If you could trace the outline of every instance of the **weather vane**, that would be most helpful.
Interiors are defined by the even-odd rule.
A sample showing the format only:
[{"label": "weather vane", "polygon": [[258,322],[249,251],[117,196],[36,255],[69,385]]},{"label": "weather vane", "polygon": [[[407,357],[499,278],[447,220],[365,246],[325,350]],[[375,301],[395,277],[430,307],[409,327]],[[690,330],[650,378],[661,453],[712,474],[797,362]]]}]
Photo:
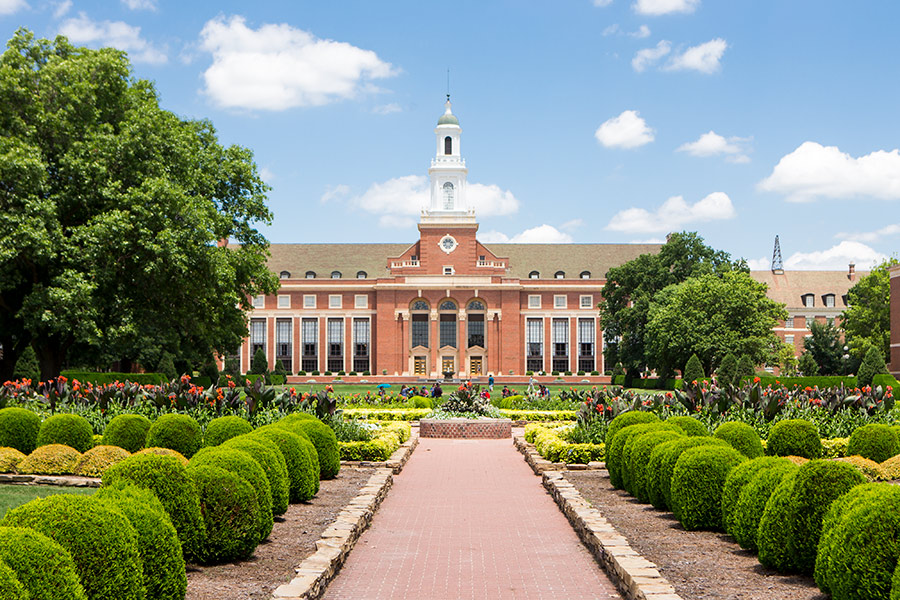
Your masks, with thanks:
[{"label": "weather vane", "polygon": [[447,72],[447,101],[451,100],[450,99],[450,70],[448,67]]}]

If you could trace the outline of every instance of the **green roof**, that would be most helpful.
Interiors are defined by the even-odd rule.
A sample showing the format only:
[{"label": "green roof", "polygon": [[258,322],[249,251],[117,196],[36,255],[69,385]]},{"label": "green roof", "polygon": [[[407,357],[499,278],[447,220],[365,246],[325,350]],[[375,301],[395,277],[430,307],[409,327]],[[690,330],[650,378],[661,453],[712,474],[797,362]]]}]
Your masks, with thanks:
[{"label": "green roof", "polygon": [[454,125],[459,126],[459,122],[457,117],[452,114],[443,114],[440,118],[437,125]]}]

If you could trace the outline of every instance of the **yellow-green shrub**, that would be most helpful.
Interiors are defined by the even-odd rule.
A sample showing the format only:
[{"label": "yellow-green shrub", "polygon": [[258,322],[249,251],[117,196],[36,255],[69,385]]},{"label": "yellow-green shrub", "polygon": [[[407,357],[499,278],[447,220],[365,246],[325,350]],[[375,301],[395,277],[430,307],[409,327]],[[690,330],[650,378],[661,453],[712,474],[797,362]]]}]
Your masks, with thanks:
[{"label": "yellow-green shrub", "polygon": [[884,481],[890,479],[880,464],[869,459],[856,455],[852,456],[833,459],[836,461],[849,463],[857,468],[866,478],[868,482],[879,481]]},{"label": "yellow-green shrub", "polygon": [[849,438],[835,438],[831,439],[825,439],[821,440],[823,451],[822,458],[835,458],[847,456],[847,450]]},{"label": "yellow-green shrub", "polygon": [[17,469],[19,473],[30,474],[49,474],[53,475],[72,474],[82,455],[76,449],[60,444],[49,444],[38,448],[19,463]]},{"label": "yellow-green shrub", "polygon": [[900,479],[900,455],[892,457],[881,463],[882,472],[883,472],[887,480],[891,480]]},{"label": "yellow-green shrub", "polygon": [[399,442],[402,444],[409,440],[411,433],[411,425],[407,422],[397,421],[399,422],[391,422],[386,424],[382,424],[381,429],[383,431],[395,432],[398,434]]},{"label": "yellow-green shrub", "polygon": [[26,455],[14,448],[4,447],[0,447],[0,473],[15,472],[17,466],[22,460],[26,458]]},{"label": "yellow-green shrub", "polygon": [[104,471],[109,467],[127,458],[131,455],[128,451],[123,448],[116,446],[106,446],[103,445],[95,447],[83,454],[74,469],[74,474],[89,477],[101,477]]},{"label": "yellow-green shrub", "polygon": [[135,456],[140,455],[148,455],[171,456],[177,459],[183,466],[187,466],[188,462],[188,459],[178,452],[171,449],[159,447],[149,447],[134,453]]}]

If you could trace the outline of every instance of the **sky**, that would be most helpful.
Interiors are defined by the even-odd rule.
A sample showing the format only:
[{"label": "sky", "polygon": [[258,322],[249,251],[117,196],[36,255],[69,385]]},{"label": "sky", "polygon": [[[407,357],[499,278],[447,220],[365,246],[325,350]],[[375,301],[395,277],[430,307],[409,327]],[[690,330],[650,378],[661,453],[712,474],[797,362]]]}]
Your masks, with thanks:
[{"label": "sky", "polygon": [[462,129],[461,151],[468,165],[469,198],[475,206],[481,241],[607,243],[663,241],[668,231],[698,231],[709,245],[747,259],[753,268],[768,269],[777,234],[787,269],[866,269],[896,254],[900,237],[900,121],[899,117],[900,3],[893,0],[759,0],[353,1],[174,2],[167,0],[0,0],[0,30],[7,40],[22,26],[47,39],[63,33],[76,45],[117,47],[128,52],[135,78],[153,81],[163,107],[186,119],[209,119],[223,142],[251,148],[269,191],[273,222],[260,227],[271,242],[414,242],[419,210],[427,201],[427,170],[435,151],[434,131],[448,88]]}]

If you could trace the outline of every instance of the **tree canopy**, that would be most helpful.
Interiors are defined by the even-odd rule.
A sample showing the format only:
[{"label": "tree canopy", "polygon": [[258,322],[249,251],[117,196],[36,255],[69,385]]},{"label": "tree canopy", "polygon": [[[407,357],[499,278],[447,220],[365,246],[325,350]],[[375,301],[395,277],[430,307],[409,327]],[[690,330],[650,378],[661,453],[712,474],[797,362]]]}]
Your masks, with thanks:
[{"label": "tree canopy", "polygon": [[851,354],[860,361],[865,357],[868,347],[875,346],[883,356],[890,356],[890,316],[889,312],[890,296],[890,280],[889,271],[891,267],[900,264],[897,259],[892,258],[875,267],[869,274],[859,280],[848,292],[848,307],[842,314],[841,327],[845,334],[845,340]]},{"label": "tree canopy", "polygon": [[[114,49],[93,50],[71,46],[65,38],[37,41],[29,31],[18,30],[0,59],[0,229],[0,378],[10,377],[18,356],[29,343],[37,351],[42,379],[57,375],[70,349],[96,354],[101,359],[135,361],[155,366],[166,351],[184,360],[207,361],[212,352],[234,351],[245,335],[250,296],[274,291],[278,280],[265,268],[269,244],[254,223],[272,221],[265,203],[267,187],[260,178],[249,149],[220,145],[210,121],[185,120],[162,108],[151,83],[133,78],[126,54]],[[218,240],[233,240],[231,247],[219,245]]]},{"label": "tree canopy", "polygon": [[819,368],[819,373],[823,375],[838,375],[845,371],[843,357],[844,352],[840,332],[831,320],[825,323],[814,321],[810,325],[810,335],[804,339],[805,351],[812,357]]}]

